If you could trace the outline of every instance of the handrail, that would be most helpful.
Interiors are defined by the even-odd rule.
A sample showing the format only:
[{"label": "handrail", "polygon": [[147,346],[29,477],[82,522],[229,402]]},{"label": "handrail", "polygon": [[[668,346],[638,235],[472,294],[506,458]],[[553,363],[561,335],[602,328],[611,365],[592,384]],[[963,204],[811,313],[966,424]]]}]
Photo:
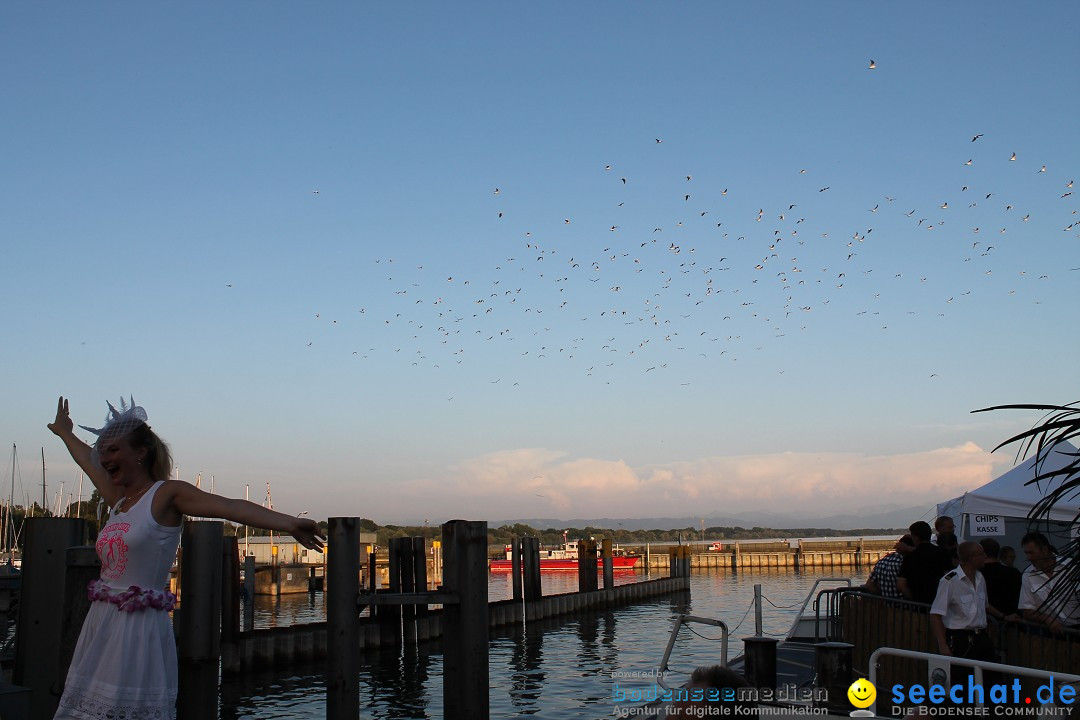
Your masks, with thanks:
[{"label": "handrail", "polygon": [[[832,632],[842,620],[842,601],[844,597],[865,597],[895,605],[900,605],[920,609],[924,612],[929,611],[930,605],[901,598],[888,598],[875,593],[871,593],[860,587],[850,587],[830,588],[820,591],[814,604],[815,612],[815,640],[820,641],[833,639]],[[826,616],[822,618],[821,598],[826,595],[830,597],[826,607]],[[819,630],[823,619],[828,624],[826,636],[822,636]],[[841,625],[840,630],[842,636],[843,630]]]},{"label": "handrail", "polygon": [[[836,623],[839,618],[839,607],[835,606],[831,598],[842,594],[858,591],[850,586],[846,587],[834,588],[829,588],[819,591],[814,603],[815,616],[814,633],[814,637],[815,641],[829,641],[832,637],[832,633],[829,625]],[[821,598],[826,595],[830,596],[829,602],[826,603],[826,635],[822,638],[820,630],[822,620],[821,613]]]},{"label": "handrail", "polygon": [[817,579],[804,600],[802,605],[797,613],[794,621],[786,636],[791,638],[798,627],[800,620],[803,616],[812,598],[816,600],[815,591],[822,582],[842,582],[846,583],[847,587],[851,587],[851,577],[826,577]]},{"label": "handrail", "polygon": [[666,690],[671,689],[665,680],[665,676],[668,671],[668,662],[680,629],[685,624],[695,622],[715,626],[721,628],[721,652],[720,665],[727,666],[729,633],[727,626],[723,621],[680,613],[676,618],[669,640],[657,672],[657,683]]},{"label": "handrail", "polygon": [[[973,683],[982,685],[982,670],[997,671],[1014,675],[1058,680],[1072,684],[1080,683],[1080,675],[1061,673],[987,661],[974,660],[924,652],[885,647],[881,647],[874,651],[869,658],[869,680],[876,688],[877,684],[878,659],[884,655],[913,659],[937,660],[941,662],[973,667],[974,671]],[[876,697],[869,709],[876,715],[877,702]]]}]

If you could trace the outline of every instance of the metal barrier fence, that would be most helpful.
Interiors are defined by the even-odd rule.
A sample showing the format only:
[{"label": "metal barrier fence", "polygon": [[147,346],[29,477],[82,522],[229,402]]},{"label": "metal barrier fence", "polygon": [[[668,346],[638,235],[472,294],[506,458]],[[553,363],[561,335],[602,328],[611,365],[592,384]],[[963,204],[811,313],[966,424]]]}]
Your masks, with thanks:
[{"label": "metal barrier fence", "polygon": [[[822,636],[830,640],[843,640],[853,645],[853,667],[858,674],[866,676],[875,670],[890,678],[890,682],[908,685],[928,682],[926,663],[905,655],[893,655],[881,660],[881,667],[873,668],[870,657],[880,648],[896,648],[923,653],[934,654],[937,650],[928,616],[930,606],[920,603],[886,598],[852,589],[824,590],[819,596],[819,612],[823,614],[820,625],[826,629]],[[1002,663],[1058,673],[1074,673],[1080,665],[1080,631],[1067,631],[1058,636],[1051,635],[1044,627],[1023,621],[1004,623],[991,622],[989,629]]]}]

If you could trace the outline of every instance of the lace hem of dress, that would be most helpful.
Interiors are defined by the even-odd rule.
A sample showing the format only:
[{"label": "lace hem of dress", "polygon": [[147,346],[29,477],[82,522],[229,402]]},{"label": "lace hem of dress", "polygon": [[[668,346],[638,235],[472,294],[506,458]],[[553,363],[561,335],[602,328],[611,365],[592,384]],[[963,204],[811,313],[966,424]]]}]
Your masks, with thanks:
[{"label": "lace hem of dress", "polygon": [[175,720],[175,704],[171,703],[167,706],[161,704],[149,705],[134,704],[119,706],[113,702],[90,696],[80,695],[76,693],[66,692],[61,699],[56,717],[69,717],[92,720]]}]

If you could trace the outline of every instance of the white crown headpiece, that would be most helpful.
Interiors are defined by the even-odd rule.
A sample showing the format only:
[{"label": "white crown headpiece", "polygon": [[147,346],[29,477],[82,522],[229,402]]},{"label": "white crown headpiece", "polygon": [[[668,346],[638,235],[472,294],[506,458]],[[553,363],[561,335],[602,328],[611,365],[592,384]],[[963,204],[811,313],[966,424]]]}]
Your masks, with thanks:
[{"label": "white crown headpiece", "polygon": [[107,401],[109,412],[106,417],[105,425],[97,429],[82,425],[78,426],[97,435],[100,439],[112,438],[126,435],[139,426],[147,422],[148,418],[144,408],[135,405],[133,397],[129,395],[130,405],[121,397],[119,410]]}]

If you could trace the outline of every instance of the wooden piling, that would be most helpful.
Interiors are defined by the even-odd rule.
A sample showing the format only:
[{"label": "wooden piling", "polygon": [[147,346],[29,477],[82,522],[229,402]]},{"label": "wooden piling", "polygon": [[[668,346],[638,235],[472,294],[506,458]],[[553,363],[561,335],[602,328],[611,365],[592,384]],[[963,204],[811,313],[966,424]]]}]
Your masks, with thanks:
[{"label": "wooden piling", "polygon": [[327,667],[326,672],[327,720],[355,720],[359,715],[359,647],[358,637],[359,625],[358,608],[360,552],[359,539],[359,517],[331,517],[329,521],[327,540],[333,551],[328,557],[326,602],[327,612]]},{"label": "wooden piling", "polygon": [[223,581],[221,599],[221,647],[223,672],[225,667],[232,668],[238,666],[239,659],[235,651],[237,638],[241,628],[240,609],[240,600],[241,592],[237,537],[224,537],[222,545],[222,575]]},{"label": "wooden piling", "polygon": [[184,524],[181,541],[184,550],[181,556],[182,600],[179,611],[177,655],[179,674],[177,709],[177,720],[196,720],[216,714],[218,694],[218,667],[221,649],[221,630],[223,521],[189,521]]},{"label": "wooden piling", "polygon": [[66,570],[64,587],[81,591],[63,593],[63,612],[61,620],[58,677],[62,688],[85,618],[89,610],[91,603],[85,589],[91,581],[100,578],[100,561],[94,546],[69,547],[66,552]]},{"label": "wooden piling", "polygon": [[542,595],[539,550],[539,539],[535,537],[522,538],[522,556],[524,586],[523,590],[524,600],[528,602],[538,600]]},{"label": "wooden piling", "polygon": [[[413,538],[401,538],[401,587],[403,593],[412,593],[426,590],[423,586],[419,585],[416,575],[416,546]],[[403,638],[406,646],[414,646],[416,641],[416,618],[418,614],[419,606],[410,604],[402,606]],[[421,538],[420,555],[420,561],[424,563],[423,550],[423,544]]]},{"label": "wooden piling", "polygon": [[455,520],[442,525],[443,543],[446,553],[444,568],[444,590],[457,596],[458,602],[444,605],[443,647],[444,659],[444,717],[448,720],[485,720],[490,717],[488,639],[489,624],[487,594],[487,523]]},{"label": "wooden piling", "polygon": [[243,626],[245,632],[251,632],[254,628],[254,611],[255,577],[256,571],[255,558],[252,554],[244,557],[244,613]]},{"label": "wooden piling", "polygon": [[523,599],[522,590],[523,579],[522,576],[522,539],[514,537],[511,541],[512,593],[513,600],[519,602]]},{"label": "wooden piling", "polygon": [[[422,537],[412,537],[413,549],[413,566],[414,586],[417,592],[423,592],[428,590],[427,563],[426,540]],[[418,620],[424,617],[428,614],[428,606],[423,604],[415,606],[414,617]]]},{"label": "wooden piling", "polygon": [[613,571],[613,565],[612,542],[608,537],[602,540],[602,548],[604,587],[605,591],[614,588]]},{"label": "wooden piling", "polygon": [[13,683],[31,688],[33,719],[51,719],[57,706],[58,698],[52,691],[60,686],[67,669],[58,668],[58,654],[42,650],[61,646],[61,622],[66,593],[81,593],[85,598],[87,586],[67,587],[59,594],[56,587],[57,580],[66,575],[66,551],[68,547],[83,545],[86,534],[85,520],[77,519],[53,518],[27,518],[21,581],[22,585],[17,631],[16,657]]}]

